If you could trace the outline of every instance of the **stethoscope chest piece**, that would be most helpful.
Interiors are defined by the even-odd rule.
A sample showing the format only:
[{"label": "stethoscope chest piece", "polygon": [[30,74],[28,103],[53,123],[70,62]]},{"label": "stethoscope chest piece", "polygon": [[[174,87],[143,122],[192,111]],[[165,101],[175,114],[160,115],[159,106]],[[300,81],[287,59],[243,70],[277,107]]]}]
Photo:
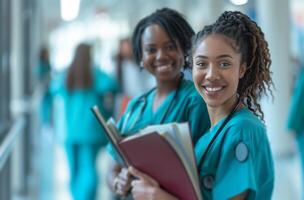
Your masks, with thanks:
[{"label": "stethoscope chest piece", "polygon": [[247,146],[244,142],[240,142],[236,145],[235,150],[235,155],[236,159],[240,162],[242,162],[246,161],[247,157],[248,159],[249,151]]},{"label": "stethoscope chest piece", "polygon": [[213,188],[214,182],[214,177],[211,175],[207,175],[203,177],[203,184],[206,189],[211,190]]}]

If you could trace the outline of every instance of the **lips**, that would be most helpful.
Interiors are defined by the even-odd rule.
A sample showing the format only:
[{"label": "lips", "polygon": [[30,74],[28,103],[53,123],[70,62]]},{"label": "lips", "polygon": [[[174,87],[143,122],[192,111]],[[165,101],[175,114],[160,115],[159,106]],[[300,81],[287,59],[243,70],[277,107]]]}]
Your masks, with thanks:
[{"label": "lips", "polygon": [[206,94],[206,95],[211,96],[218,96],[225,87],[226,86],[214,85],[202,85],[203,88]]},{"label": "lips", "polygon": [[206,91],[211,92],[216,92],[221,90],[222,89],[224,88],[222,87],[208,87],[210,86],[206,87],[208,86],[204,87]]},{"label": "lips", "polygon": [[171,71],[173,68],[172,64],[165,64],[161,65],[157,65],[156,67],[157,71],[162,72]]}]

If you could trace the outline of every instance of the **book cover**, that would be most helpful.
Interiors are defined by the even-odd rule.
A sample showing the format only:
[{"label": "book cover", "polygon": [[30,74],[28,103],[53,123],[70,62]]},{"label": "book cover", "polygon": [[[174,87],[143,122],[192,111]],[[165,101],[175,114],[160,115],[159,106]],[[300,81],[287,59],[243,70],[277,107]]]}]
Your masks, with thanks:
[{"label": "book cover", "polygon": [[155,179],[163,189],[180,199],[187,200],[202,200],[194,154],[190,131],[188,123],[174,123],[162,125],[157,125],[149,126],[142,130],[137,134],[122,138],[113,121],[106,123],[102,116],[99,112],[97,106],[91,109],[107,133],[109,140],[118,154],[125,162],[127,166],[131,165]]}]

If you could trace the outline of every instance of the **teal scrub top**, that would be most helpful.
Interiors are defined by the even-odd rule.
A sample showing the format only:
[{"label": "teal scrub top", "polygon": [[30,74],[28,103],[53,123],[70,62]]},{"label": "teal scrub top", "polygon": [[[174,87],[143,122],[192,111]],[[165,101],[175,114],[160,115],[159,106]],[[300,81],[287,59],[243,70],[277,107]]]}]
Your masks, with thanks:
[{"label": "teal scrub top", "polygon": [[[261,121],[251,112],[247,108],[243,108],[232,115],[232,117],[224,127],[211,147],[203,162],[202,166],[199,170],[200,185],[204,200],[212,199],[217,200],[229,199],[249,189],[248,200],[254,199],[258,200],[263,199],[267,200],[271,198],[274,185],[274,169],[272,156],[265,128]],[[199,163],[203,154],[211,140],[224,121],[224,118],[200,138],[195,147],[195,153],[196,159]]]},{"label": "teal scrub top", "polygon": [[62,114],[64,113],[65,125],[66,131],[64,137],[64,142],[69,143],[76,143],[81,144],[96,143],[104,145],[108,142],[105,136],[102,132],[103,131],[98,122],[92,113],[90,109],[93,105],[98,105],[103,115],[107,118],[113,115],[111,108],[109,108],[107,99],[105,94],[112,93],[114,96],[118,89],[118,85],[116,81],[111,77],[97,68],[93,68],[93,83],[91,87],[87,89],[79,89],[71,92],[66,88],[65,83],[67,73],[60,74],[58,78],[53,80],[51,86],[51,90],[53,95],[58,95],[62,98],[64,106],[64,110]]},{"label": "teal scrub top", "polygon": [[[206,105],[201,96],[197,92],[192,81],[182,79],[178,91],[172,91],[154,113],[152,110],[154,97],[156,93],[155,89],[148,92],[143,95],[136,97],[130,101],[125,112],[122,116],[117,124],[118,129],[125,135],[131,135],[137,133],[139,130],[144,128],[149,125],[164,124],[174,122],[188,122],[191,130],[193,142],[195,144],[199,137],[209,129],[210,123]],[[109,144],[108,149],[109,153],[117,160],[117,156],[114,152],[113,148]]]},{"label": "teal scrub top", "polygon": [[287,127],[289,130],[293,130],[296,133],[301,133],[304,129],[304,69],[302,69],[299,77],[297,81],[295,86],[293,95],[291,99],[291,102],[288,117]]}]

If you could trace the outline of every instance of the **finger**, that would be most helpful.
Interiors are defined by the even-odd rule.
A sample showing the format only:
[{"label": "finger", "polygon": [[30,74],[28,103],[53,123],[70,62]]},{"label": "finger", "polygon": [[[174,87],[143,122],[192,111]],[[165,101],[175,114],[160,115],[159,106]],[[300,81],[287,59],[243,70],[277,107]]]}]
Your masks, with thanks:
[{"label": "finger", "polygon": [[126,176],[130,176],[130,174],[128,168],[123,168],[120,173],[125,176],[128,177]]},{"label": "finger", "polygon": [[131,184],[132,188],[134,188],[141,185],[143,181],[138,179],[136,179],[132,181]]},{"label": "finger", "polygon": [[126,167],[124,170],[120,170],[122,171],[118,174],[118,178],[120,179],[124,179],[122,180],[128,181],[130,179],[131,175]]},{"label": "finger", "polygon": [[133,167],[129,167],[128,169],[131,174],[136,177],[153,185],[159,186],[158,185],[158,184],[153,178],[146,174],[140,171]]}]

